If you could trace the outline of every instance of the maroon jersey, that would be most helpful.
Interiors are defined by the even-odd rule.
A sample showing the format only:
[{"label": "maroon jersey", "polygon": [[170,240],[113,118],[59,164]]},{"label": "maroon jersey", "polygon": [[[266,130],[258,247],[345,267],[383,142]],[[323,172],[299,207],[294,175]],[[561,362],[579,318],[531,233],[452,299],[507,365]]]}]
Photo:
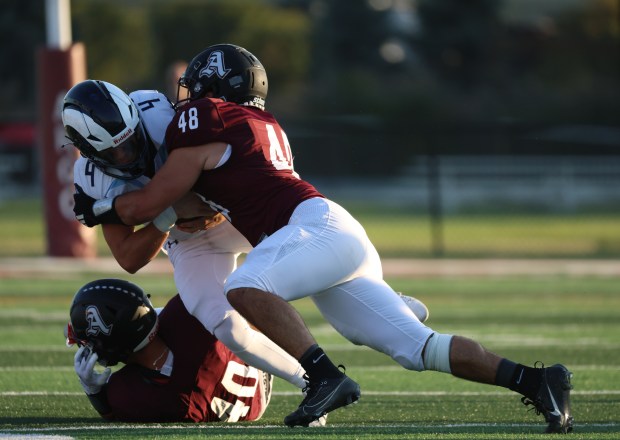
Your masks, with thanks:
[{"label": "maroon jersey", "polygon": [[253,107],[244,106],[215,99],[206,98],[187,103],[178,110],[166,132],[166,143],[170,152],[176,148],[196,146],[218,141],[230,144],[232,148],[231,156],[226,163],[216,169],[202,172],[193,190],[204,196],[214,209],[220,212],[254,245],[287,224],[293,211],[299,203],[307,199],[322,196],[311,184],[300,179],[293,167],[293,159],[287,137],[275,118],[269,113]]},{"label": "maroon jersey", "polygon": [[198,320],[187,312],[178,294],[166,306],[159,315],[160,328],[158,333],[173,353],[173,373],[168,377],[134,364],[129,364],[112,374],[107,386],[107,398],[112,411],[111,418],[115,420],[139,422],[191,421],[195,422],[234,421],[254,421],[263,411],[261,400],[261,391],[262,372],[248,366],[230,351],[200,324]]}]

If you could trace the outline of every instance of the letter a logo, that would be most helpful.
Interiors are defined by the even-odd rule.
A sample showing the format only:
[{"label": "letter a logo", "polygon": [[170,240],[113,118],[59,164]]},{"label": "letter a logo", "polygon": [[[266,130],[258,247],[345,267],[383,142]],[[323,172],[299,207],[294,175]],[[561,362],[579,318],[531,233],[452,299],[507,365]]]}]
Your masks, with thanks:
[{"label": "letter a logo", "polygon": [[94,306],[90,306],[86,308],[86,319],[89,324],[86,332],[88,336],[97,336],[100,332],[107,336],[109,336],[111,332],[113,325],[108,325],[104,322],[98,309]]},{"label": "letter a logo", "polygon": [[211,53],[207,65],[199,72],[199,77],[208,76],[206,77],[211,77],[216,74],[221,80],[229,73],[231,69],[226,69],[224,65],[224,57],[223,52],[218,50]]}]

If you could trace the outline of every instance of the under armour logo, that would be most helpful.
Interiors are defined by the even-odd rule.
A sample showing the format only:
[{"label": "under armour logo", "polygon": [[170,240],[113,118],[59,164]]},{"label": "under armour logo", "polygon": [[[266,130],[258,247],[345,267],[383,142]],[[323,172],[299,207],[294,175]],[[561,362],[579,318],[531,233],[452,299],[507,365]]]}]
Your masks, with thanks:
[{"label": "under armour logo", "polygon": [[86,308],[86,319],[89,324],[86,333],[89,336],[97,336],[100,332],[107,336],[109,336],[111,332],[113,325],[108,325],[104,322],[98,309],[96,306],[90,306]]},{"label": "under armour logo", "polygon": [[211,77],[216,74],[222,80],[232,69],[226,69],[224,65],[224,57],[223,52],[218,50],[211,53],[207,65],[199,72],[199,78],[204,76]]}]

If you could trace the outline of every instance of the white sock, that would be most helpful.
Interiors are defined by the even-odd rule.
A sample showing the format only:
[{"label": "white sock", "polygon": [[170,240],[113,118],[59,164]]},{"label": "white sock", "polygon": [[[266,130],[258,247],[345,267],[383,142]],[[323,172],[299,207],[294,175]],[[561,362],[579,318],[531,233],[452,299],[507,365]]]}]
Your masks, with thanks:
[{"label": "white sock", "polygon": [[299,362],[274,343],[263,334],[251,328],[245,319],[235,312],[222,321],[214,330],[214,335],[235,354],[246,363],[258,369],[284,379],[298,388],[306,387],[306,382],[303,377],[305,373]]}]

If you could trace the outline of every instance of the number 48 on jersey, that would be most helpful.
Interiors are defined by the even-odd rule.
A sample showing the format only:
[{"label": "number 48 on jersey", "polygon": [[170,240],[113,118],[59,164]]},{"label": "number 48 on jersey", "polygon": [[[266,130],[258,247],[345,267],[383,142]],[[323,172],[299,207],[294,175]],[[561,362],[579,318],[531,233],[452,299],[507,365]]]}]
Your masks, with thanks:
[{"label": "number 48 on jersey", "polygon": [[[278,125],[277,129],[271,124],[257,120],[247,120],[255,137],[263,147],[263,152],[265,156],[273,165],[278,170],[287,170],[291,172],[293,176],[299,178],[293,167],[293,159],[289,141],[284,131]],[[180,113],[178,121],[178,128],[183,134],[188,130],[196,130],[199,126],[198,111],[196,107],[192,107]]]}]

